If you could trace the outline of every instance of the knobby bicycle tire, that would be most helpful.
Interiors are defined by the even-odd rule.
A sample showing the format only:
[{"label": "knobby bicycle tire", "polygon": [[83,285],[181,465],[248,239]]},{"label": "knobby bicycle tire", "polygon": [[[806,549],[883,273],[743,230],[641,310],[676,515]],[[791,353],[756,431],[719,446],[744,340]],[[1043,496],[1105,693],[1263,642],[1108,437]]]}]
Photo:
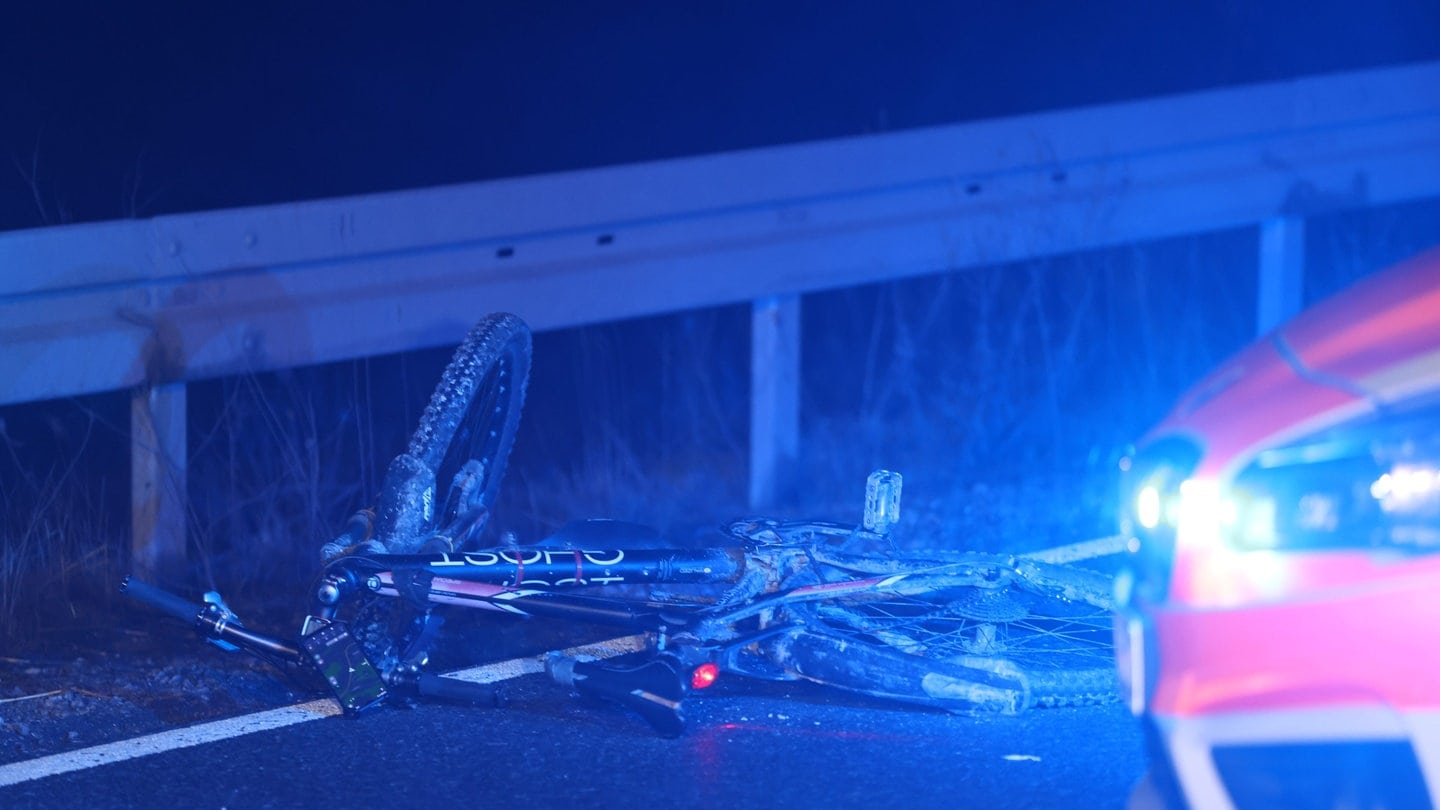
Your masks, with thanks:
[{"label": "knobby bicycle tire", "polygon": [[[474,326],[454,354],[423,413],[406,453],[396,458],[387,474],[376,515],[376,537],[391,554],[415,553],[442,525],[453,499],[462,495],[452,484],[470,461],[476,477],[463,492],[466,507],[485,515],[493,507],[517,431],[526,392],[531,359],[531,339],[528,327],[517,315],[491,314]],[[476,538],[473,525],[447,539],[458,549]]]},{"label": "knobby bicycle tire", "polygon": [[852,691],[961,712],[1017,712],[1032,707],[1103,703],[1118,700],[1110,623],[1111,596],[1107,577],[1078,568],[1001,555],[948,553],[920,559],[817,552],[818,571],[831,566],[849,575],[870,574],[896,578],[892,586],[789,604],[784,618],[795,626],[770,642],[766,653],[777,663],[804,678]]}]

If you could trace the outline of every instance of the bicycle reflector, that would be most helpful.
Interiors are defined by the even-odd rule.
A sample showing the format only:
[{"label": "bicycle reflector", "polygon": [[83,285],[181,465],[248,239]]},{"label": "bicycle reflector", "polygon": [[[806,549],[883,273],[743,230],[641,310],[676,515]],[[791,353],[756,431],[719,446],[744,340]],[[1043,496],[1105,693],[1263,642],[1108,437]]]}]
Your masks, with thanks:
[{"label": "bicycle reflector", "polygon": [[715,663],[705,663],[692,670],[691,677],[691,688],[697,690],[707,688],[715,683],[718,677],[719,669]]}]

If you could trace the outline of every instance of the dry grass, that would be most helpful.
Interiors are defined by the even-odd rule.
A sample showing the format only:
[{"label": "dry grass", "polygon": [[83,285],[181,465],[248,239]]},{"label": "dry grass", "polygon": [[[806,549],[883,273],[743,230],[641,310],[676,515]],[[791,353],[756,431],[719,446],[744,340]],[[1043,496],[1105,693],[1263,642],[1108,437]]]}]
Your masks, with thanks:
[{"label": "dry grass", "polygon": [[[0,642],[20,641],[46,629],[93,618],[113,606],[114,593],[96,585],[102,581],[118,582],[126,547],[117,531],[116,492],[118,475],[85,466],[95,457],[105,455],[105,433],[113,440],[113,428],[85,402],[75,402],[41,419],[0,420],[0,467],[5,485],[0,488],[0,537],[4,538],[0,567]],[[23,438],[14,434],[23,429],[29,435]]]},{"label": "dry grass", "polygon": [[731,307],[587,328],[537,336],[531,391],[497,519],[500,528],[528,541],[539,538],[572,520],[604,517],[656,526],[678,542],[687,542],[699,526],[744,508],[748,401],[748,307]]}]

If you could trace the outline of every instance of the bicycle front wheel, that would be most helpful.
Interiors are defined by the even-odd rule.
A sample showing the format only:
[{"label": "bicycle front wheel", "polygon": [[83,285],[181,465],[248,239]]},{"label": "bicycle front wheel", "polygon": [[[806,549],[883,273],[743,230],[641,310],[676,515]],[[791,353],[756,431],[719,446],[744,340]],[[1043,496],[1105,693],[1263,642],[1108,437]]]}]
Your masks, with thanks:
[{"label": "bicycle front wheel", "polygon": [[849,575],[868,573],[886,577],[887,584],[820,598],[794,601],[785,608],[795,628],[773,641],[769,653],[779,664],[808,679],[858,692],[957,711],[1014,713],[1030,707],[1104,703],[1118,699],[1112,649],[1110,586],[1105,576],[1081,569],[1004,556],[965,553],[944,559],[900,560],[852,556],[831,558]]},{"label": "bicycle front wheel", "polygon": [[493,507],[520,421],[531,362],[531,336],[523,320],[511,314],[492,314],[479,322],[456,350],[426,408],[406,452],[392,463],[382,490],[376,516],[376,536],[391,554],[416,553],[425,542],[441,542],[453,550],[475,544]]}]

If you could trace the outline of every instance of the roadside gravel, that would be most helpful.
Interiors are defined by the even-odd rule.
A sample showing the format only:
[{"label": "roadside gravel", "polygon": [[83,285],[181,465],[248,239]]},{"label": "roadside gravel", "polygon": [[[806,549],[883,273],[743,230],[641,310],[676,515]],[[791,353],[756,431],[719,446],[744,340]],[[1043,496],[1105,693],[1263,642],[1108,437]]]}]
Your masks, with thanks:
[{"label": "roadside gravel", "polygon": [[305,696],[298,686],[291,688],[270,669],[244,655],[231,655],[202,643],[178,625],[144,632],[121,626],[46,634],[0,656],[0,764],[77,749],[194,723],[293,703]]}]

